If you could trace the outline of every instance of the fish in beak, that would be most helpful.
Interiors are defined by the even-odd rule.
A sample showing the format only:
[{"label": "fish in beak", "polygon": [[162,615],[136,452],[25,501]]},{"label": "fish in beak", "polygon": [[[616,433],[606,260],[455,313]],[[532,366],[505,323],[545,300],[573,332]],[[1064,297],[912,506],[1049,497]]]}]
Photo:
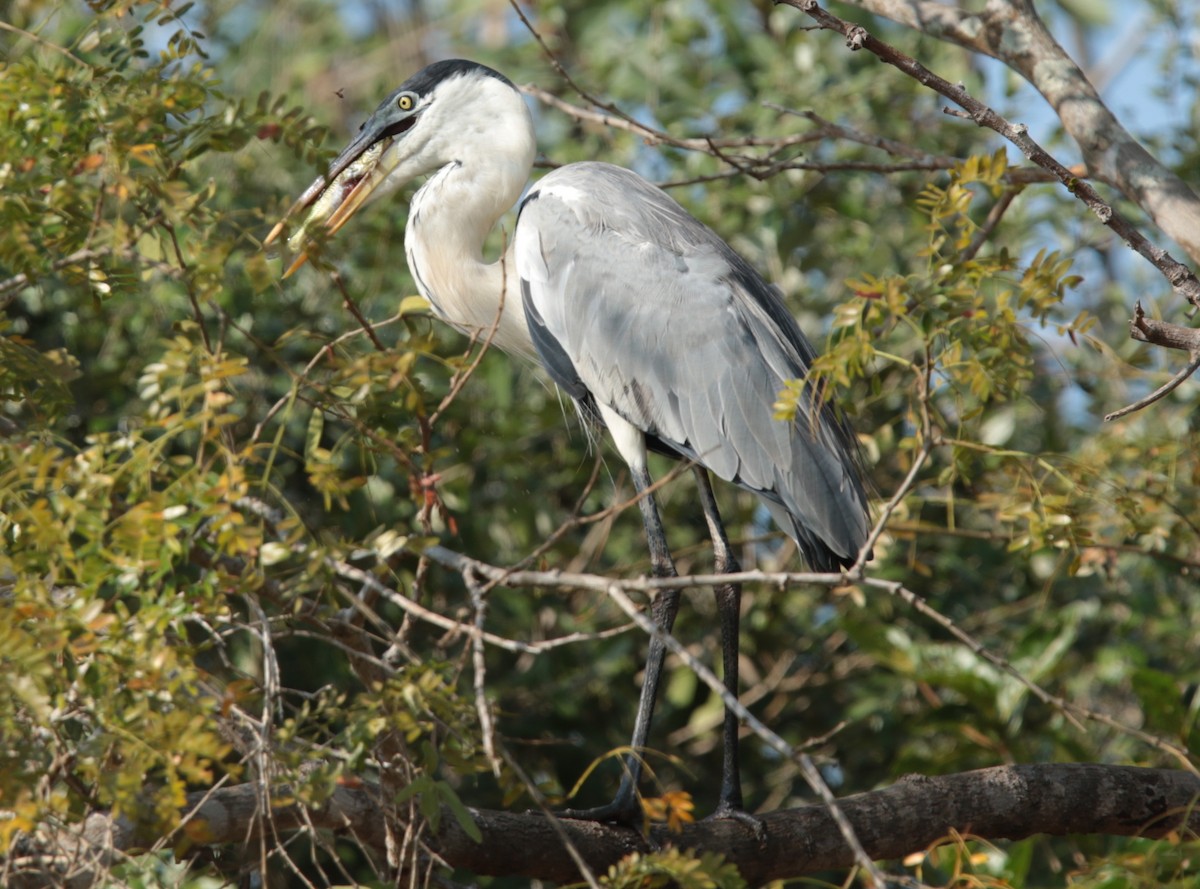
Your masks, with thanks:
[{"label": "fish in beak", "polygon": [[304,211],[308,211],[299,227],[287,240],[288,251],[296,256],[281,277],[286,279],[304,264],[320,243],[313,234],[323,227],[322,238],[335,234],[367,200],[393,169],[395,162],[394,153],[387,151],[394,143],[394,135],[380,132],[368,122],[360,134],[332,163],[327,174],[315,180],[298,198],[281,221],[271,230],[263,244],[268,246],[276,240],[294,218]]}]

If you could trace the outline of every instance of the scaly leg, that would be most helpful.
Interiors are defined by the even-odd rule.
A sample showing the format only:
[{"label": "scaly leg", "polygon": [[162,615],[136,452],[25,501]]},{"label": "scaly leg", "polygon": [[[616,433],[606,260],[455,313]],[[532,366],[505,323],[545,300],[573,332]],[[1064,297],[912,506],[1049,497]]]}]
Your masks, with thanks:
[{"label": "scaly leg", "polygon": [[[740,584],[722,584],[714,587],[721,632],[722,662],[725,688],[735,699],[739,691],[738,666],[740,605],[742,590]],[[714,814],[720,817],[743,811],[738,752],[739,736],[739,721],[736,713],[726,706],[724,716],[722,782],[718,807]],[[741,568],[733,552],[721,520],[707,471],[704,467],[696,466],[695,470],[702,506],[714,548],[715,573],[721,574],[739,572]]]},{"label": "scaly leg", "polygon": [[[616,796],[610,804],[587,810],[563,810],[562,817],[599,821],[611,821],[640,827],[643,816],[636,789],[643,771],[641,757],[646,746],[666,652],[666,643],[657,635],[651,638],[631,744],[632,751],[627,758],[623,777]],[[633,482],[637,491],[650,554],[652,574],[656,577],[672,577],[677,575],[667,544],[665,534],[653,496],[647,492],[652,483],[647,469],[643,466],[631,466]],[[678,609],[681,592],[677,589],[660,590],[651,606],[651,614],[655,627],[663,634],[671,632]]]}]

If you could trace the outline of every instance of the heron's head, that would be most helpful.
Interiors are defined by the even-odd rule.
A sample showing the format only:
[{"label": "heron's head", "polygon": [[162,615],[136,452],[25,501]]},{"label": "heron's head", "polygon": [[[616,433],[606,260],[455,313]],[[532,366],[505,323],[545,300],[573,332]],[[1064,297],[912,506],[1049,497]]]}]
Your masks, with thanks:
[{"label": "heron's head", "polygon": [[325,176],[317,179],[304,191],[264,243],[270,245],[295,216],[306,210],[307,215],[287,243],[296,258],[283,276],[289,276],[307,260],[312,232],[323,225],[328,236],[340,229],[360,207],[450,163],[483,157],[501,165],[511,165],[524,182],[535,152],[530,116],[520,93],[505,76],[483,65],[464,60],[447,60],[428,65],[391,93],[362,125],[358,135],[336,156]]}]

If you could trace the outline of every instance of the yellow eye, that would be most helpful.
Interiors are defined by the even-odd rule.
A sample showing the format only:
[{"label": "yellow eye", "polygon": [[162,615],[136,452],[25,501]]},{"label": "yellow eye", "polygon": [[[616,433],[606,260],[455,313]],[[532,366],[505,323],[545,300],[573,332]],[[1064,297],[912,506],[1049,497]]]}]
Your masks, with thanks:
[{"label": "yellow eye", "polygon": [[403,111],[410,111],[414,106],[414,101],[411,95],[407,94],[400,95],[396,102],[398,108]]}]

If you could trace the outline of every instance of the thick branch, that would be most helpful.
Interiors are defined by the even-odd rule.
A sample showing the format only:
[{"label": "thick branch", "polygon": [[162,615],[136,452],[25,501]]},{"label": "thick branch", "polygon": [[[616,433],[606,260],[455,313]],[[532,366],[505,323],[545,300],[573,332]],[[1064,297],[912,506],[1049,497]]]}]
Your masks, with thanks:
[{"label": "thick branch", "polygon": [[[1047,764],[999,767],[939,777],[909,776],[888,788],[843,798],[839,804],[872,859],[893,859],[924,850],[954,833],[988,839],[1020,839],[1037,834],[1097,834],[1160,837],[1171,831],[1200,832],[1200,778],[1186,772],[1093,764]],[[854,864],[852,854],[824,805],[814,805],[764,815],[766,838],[761,844],[750,826],[733,819],[695,822],[676,835],[655,827],[648,842],[629,829],[588,822],[562,821],[562,828],[593,871],[601,873],[625,855],[668,845],[718,852],[736,864],[751,885]],[[578,881],[579,872],[548,819],[540,814],[476,810],[472,812],[483,842],[472,841],[447,811],[440,832],[431,838],[428,846],[449,865],[481,875],[514,876],[560,882]],[[272,829],[281,833],[315,827],[350,837],[382,857],[385,838],[377,789],[341,786],[326,804],[306,810],[294,803],[277,806],[271,814]],[[190,795],[188,820],[180,830],[194,845],[207,847],[252,842],[264,827],[258,793],[251,784]],[[99,868],[122,852],[134,852],[149,845],[128,822],[99,814],[89,817],[78,837],[64,831],[45,852],[73,856],[77,864],[85,847],[93,867]],[[8,862],[9,885],[21,889],[62,884],[64,874],[46,869],[44,853],[39,868],[20,868],[15,855]],[[23,861],[34,859],[27,848]]]},{"label": "thick branch", "polygon": [[1021,74],[1050,104],[1080,149],[1091,176],[1114,186],[1144,210],[1161,230],[1180,244],[1192,259],[1200,262],[1200,198],[1182,179],[1152,156],[1114,116],[1081,69],[1047,30],[1030,0],[990,0],[981,12],[971,13],[929,0],[850,0],[858,6],[928,34],[1000,60]]}]

